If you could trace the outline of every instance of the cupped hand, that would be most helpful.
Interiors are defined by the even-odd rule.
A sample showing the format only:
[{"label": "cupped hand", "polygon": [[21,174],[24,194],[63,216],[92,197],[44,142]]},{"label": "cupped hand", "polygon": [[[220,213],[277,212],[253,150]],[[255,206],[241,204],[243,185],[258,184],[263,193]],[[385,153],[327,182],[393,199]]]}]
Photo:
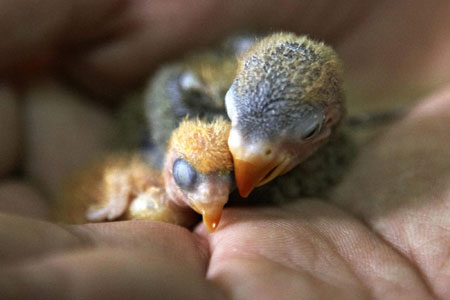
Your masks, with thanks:
[{"label": "cupped hand", "polygon": [[[0,174],[5,178],[0,183],[0,293],[2,298],[89,299],[134,298],[189,299],[301,299],[322,298],[326,299],[403,298],[411,299],[444,298],[448,295],[450,207],[450,158],[450,88],[432,92],[405,117],[364,147],[349,174],[333,193],[331,201],[307,199],[281,207],[226,209],[217,232],[209,234],[201,224],[192,232],[170,224],[140,221],[68,226],[50,223],[47,196],[54,193],[61,179],[91,157],[105,149],[114,121],[106,109],[82,100],[78,94],[47,80],[17,94],[5,85],[1,86]],[[251,25],[261,28],[284,28],[313,34],[333,41],[348,67],[349,85],[358,87],[358,95],[373,95],[349,101],[365,107],[377,107],[376,99],[398,94],[392,87],[419,82],[429,90],[444,80],[450,65],[444,54],[449,44],[443,37],[449,19],[434,15],[447,13],[444,2],[427,2],[428,9],[420,9],[422,1],[361,5],[347,1],[336,8],[329,2],[310,2],[284,1],[275,5],[271,1],[245,4],[211,1],[204,3],[129,1],[70,2],[40,1],[32,11],[27,8],[32,1],[1,1],[2,11],[16,11],[0,21],[0,31],[14,38],[0,48],[0,69],[5,76],[18,65],[26,66],[42,57],[53,57],[54,63],[97,90],[104,91],[113,86],[125,87],[138,81],[157,63],[186,49],[204,45],[235,29]],[[23,23],[12,22],[17,15],[22,16]],[[40,24],[33,30],[28,30],[32,24]]]},{"label": "cupped hand", "polygon": [[[147,221],[118,222],[77,226],[64,226],[31,218],[20,217],[12,213],[0,215],[0,265],[0,289],[6,298],[37,296],[47,299],[60,299],[69,296],[82,299],[108,299],[127,295],[132,298],[173,299],[312,299],[363,299],[368,298],[391,299],[413,299],[444,298],[448,295],[450,207],[450,170],[448,166],[450,146],[450,87],[420,104],[403,120],[394,125],[382,136],[368,145],[362,152],[348,176],[335,192],[331,202],[307,199],[281,207],[253,208],[229,208],[225,210],[218,230],[210,235],[201,224],[192,232],[174,225]],[[10,186],[9,193],[2,193],[2,201],[8,200],[28,201],[35,204],[40,199]],[[29,215],[41,211],[26,206]]]}]

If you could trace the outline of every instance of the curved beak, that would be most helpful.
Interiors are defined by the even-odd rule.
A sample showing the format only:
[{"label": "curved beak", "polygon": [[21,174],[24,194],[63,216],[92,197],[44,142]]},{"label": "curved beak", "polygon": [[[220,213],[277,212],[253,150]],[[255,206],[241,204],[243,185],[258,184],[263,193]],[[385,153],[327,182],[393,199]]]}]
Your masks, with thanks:
[{"label": "curved beak", "polygon": [[278,176],[285,173],[288,170],[285,170],[286,165],[285,160],[280,161],[274,160],[264,160],[258,155],[246,158],[245,160],[236,158],[234,160],[236,182],[240,195],[245,198],[252,192],[255,187],[261,186],[269,182]]},{"label": "curved beak", "polygon": [[210,232],[211,233],[215,231],[219,223],[222,214],[223,206],[224,205],[213,205],[209,203],[207,204],[202,204],[198,203],[200,204],[193,204],[192,207],[195,211],[203,216],[203,222],[209,233]]},{"label": "curved beak", "polygon": [[196,212],[202,215],[204,224],[210,233],[215,231],[221,218],[223,207],[227,203],[231,189],[232,184],[231,183],[232,179],[231,172],[229,176],[205,175],[210,177],[209,179],[202,183],[198,190],[198,192],[191,196],[190,205]]},{"label": "curved beak", "polygon": [[266,184],[278,176],[287,172],[292,168],[292,158],[287,151],[283,151],[268,141],[262,141],[253,144],[245,143],[237,130],[232,128],[228,142],[230,150],[232,154],[234,163],[234,169],[236,182],[240,195],[245,198],[251,193],[254,188]]}]

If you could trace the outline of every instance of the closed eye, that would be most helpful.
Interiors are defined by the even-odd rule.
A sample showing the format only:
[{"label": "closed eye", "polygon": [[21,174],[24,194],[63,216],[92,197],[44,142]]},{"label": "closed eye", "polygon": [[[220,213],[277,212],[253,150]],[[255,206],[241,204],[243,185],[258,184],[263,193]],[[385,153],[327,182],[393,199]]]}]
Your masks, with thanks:
[{"label": "closed eye", "polygon": [[181,189],[186,190],[192,190],[196,185],[198,179],[198,175],[197,171],[190,166],[188,162],[181,158],[178,158],[174,163],[172,173],[173,173],[173,177],[176,183]]},{"label": "closed eye", "polygon": [[312,127],[310,131],[306,132],[302,139],[305,140],[306,140],[310,139],[314,137],[320,132],[322,125],[321,121],[320,123],[317,123],[315,127]]}]

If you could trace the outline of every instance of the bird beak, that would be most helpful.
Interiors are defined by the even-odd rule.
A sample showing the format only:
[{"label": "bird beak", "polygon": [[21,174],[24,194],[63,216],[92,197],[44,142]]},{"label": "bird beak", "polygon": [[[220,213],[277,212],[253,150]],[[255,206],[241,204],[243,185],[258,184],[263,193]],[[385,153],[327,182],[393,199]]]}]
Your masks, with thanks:
[{"label": "bird beak", "polygon": [[227,203],[231,189],[231,173],[230,176],[222,177],[224,176],[212,176],[209,180],[205,182],[198,188],[199,192],[191,196],[190,205],[195,211],[203,216],[203,222],[210,233],[215,231],[221,218],[223,207]]},{"label": "bird beak", "polygon": [[240,134],[238,129],[232,128],[229,136],[228,143],[230,151],[233,157],[236,183],[241,196],[245,198],[250,194],[255,187],[261,186],[286,173],[296,166],[310,155],[325,141],[329,134],[329,131],[325,131],[320,138],[303,144],[270,142],[271,141],[261,141],[250,143],[245,140]]},{"label": "bird beak", "polygon": [[245,198],[250,194],[255,187],[263,185],[269,182],[278,176],[285,173],[288,170],[285,170],[286,165],[285,160],[280,162],[271,160],[268,161],[263,159],[258,155],[251,157],[247,156],[245,160],[237,158],[234,159],[235,174],[236,182],[240,195]]},{"label": "bird beak", "polygon": [[223,207],[223,205],[218,205],[204,204],[196,203],[198,204],[193,204],[192,207],[195,211],[203,216],[203,222],[209,233],[210,232],[211,233],[215,231],[218,225],[221,218]]},{"label": "bird beak", "polygon": [[233,157],[234,169],[236,182],[240,195],[245,198],[249,195],[256,186],[262,185],[270,181],[287,170],[285,170],[286,162],[290,161],[286,155],[279,155],[283,152],[278,149],[274,149],[272,143],[266,142],[262,142],[255,144],[249,144],[241,135],[239,130],[232,128],[229,135],[228,144]]}]

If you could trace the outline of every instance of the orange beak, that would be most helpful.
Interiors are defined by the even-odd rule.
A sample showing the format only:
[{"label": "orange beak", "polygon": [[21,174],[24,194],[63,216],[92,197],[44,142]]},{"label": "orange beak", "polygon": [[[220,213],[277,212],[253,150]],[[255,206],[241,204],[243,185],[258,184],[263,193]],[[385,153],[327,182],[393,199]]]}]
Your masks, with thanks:
[{"label": "orange beak", "polygon": [[209,233],[210,232],[211,233],[215,231],[219,223],[221,217],[222,211],[222,209],[219,209],[221,210],[210,212],[205,212],[201,215],[203,215],[203,222]]},{"label": "orange beak", "polygon": [[210,233],[214,232],[217,228],[221,217],[223,208],[228,200],[232,183],[231,185],[232,177],[230,172],[227,176],[207,174],[208,180],[200,185],[196,193],[191,196],[189,203],[190,207],[203,216],[203,223]]},{"label": "orange beak", "polygon": [[235,159],[234,162],[236,183],[240,194],[242,197],[246,198],[252,191],[268,174],[274,167],[273,164],[258,164],[251,162],[239,159]]},{"label": "orange beak", "polygon": [[277,143],[272,141],[259,141],[253,144],[246,142],[237,129],[231,129],[228,141],[229,149],[232,154],[234,163],[234,170],[236,182],[240,195],[246,199],[255,187],[263,185],[269,182],[278,176],[287,172],[292,161],[290,154],[284,149],[278,148]]},{"label": "orange beak", "polygon": [[223,207],[223,205],[213,206],[206,204],[205,205],[201,204],[192,204],[192,207],[195,211],[203,216],[203,222],[209,233],[210,232],[211,233],[215,231],[218,225],[221,218]]}]

